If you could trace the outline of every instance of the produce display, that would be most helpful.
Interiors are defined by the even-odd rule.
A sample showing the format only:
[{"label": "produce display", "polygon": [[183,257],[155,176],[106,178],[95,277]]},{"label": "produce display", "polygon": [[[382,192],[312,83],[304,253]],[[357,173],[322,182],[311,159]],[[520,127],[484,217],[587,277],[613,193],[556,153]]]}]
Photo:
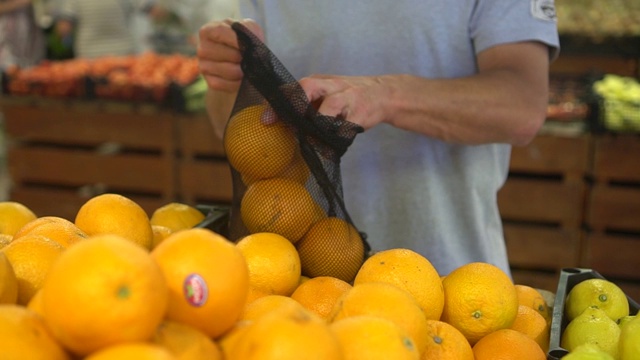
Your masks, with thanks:
[{"label": "produce display", "polygon": [[640,354],[640,316],[640,305],[626,295],[619,286],[603,277],[595,271],[588,269],[564,269],[561,274],[556,301],[556,308],[554,312],[550,354],[552,359],[636,359]]},{"label": "produce display", "polygon": [[625,77],[612,74],[607,74],[600,80],[594,82],[592,91],[600,97],[600,120],[605,129],[615,131],[625,131],[636,132],[640,131],[640,83],[637,79],[629,77]]},{"label": "produce display", "polygon": [[7,69],[3,74],[3,93],[15,96],[38,96],[59,98],[104,99],[127,101],[147,101],[157,103],[168,103],[171,87],[182,90],[195,82],[199,77],[197,58],[179,54],[165,55],[148,52],[139,55],[123,56],[110,56],[93,59],[74,59],[59,61],[44,61],[40,65],[24,69],[16,67]]},{"label": "produce display", "polygon": [[[202,212],[186,204],[170,203],[148,215],[134,200],[111,192],[92,197],[81,206],[74,219],[35,215],[26,205],[10,201],[0,202],[0,357],[26,356],[30,359],[117,358],[192,359],[300,359],[301,354],[313,354],[323,359],[495,359],[500,358],[545,359],[550,343],[552,310],[542,292],[525,284],[516,284],[499,268],[483,262],[466,264],[441,277],[427,258],[410,250],[397,248],[373,253],[364,262],[351,283],[331,276],[305,276],[297,249],[291,241],[277,233],[258,232],[231,243],[223,234],[200,226],[206,217]],[[627,325],[632,337],[638,335],[633,319]]]},{"label": "produce display", "polygon": [[575,34],[590,37],[601,40],[608,37],[631,36],[640,36],[640,2],[633,0],[613,0],[604,2],[595,0],[559,0],[555,2],[558,19],[558,29],[561,34]]},{"label": "produce display", "polygon": [[588,113],[588,106],[585,101],[586,91],[587,87],[581,79],[577,78],[565,78],[557,76],[550,78],[549,91],[549,100],[547,108],[547,119],[557,121],[565,121],[584,120]]}]

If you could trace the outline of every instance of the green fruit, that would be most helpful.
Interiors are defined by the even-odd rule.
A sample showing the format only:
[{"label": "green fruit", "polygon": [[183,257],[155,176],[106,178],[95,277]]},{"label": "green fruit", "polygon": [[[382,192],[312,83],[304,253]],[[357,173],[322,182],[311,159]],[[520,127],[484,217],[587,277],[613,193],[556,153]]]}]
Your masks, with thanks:
[{"label": "green fruit", "polygon": [[561,340],[561,346],[570,352],[582,345],[587,344],[597,345],[601,350],[616,358],[618,354],[618,343],[621,331],[617,323],[607,316],[604,311],[596,307],[590,307],[574,319],[570,321],[562,335]]},{"label": "green fruit", "polygon": [[615,321],[625,316],[629,315],[629,304],[625,293],[615,284],[607,280],[602,279],[592,278],[583,281],[574,286],[568,294],[565,306],[565,312],[570,322],[589,307],[596,307],[604,311],[608,317]]},{"label": "green fruit", "polygon": [[630,321],[636,318],[636,316],[634,315],[628,315],[623,317],[618,320],[618,324],[622,330],[623,325],[624,325]]},{"label": "green fruit", "polygon": [[640,359],[640,317],[636,316],[633,319],[625,323],[622,327],[619,342],[619,348],[620,360],[633,360]]},{"label": "green fruit", "polygon": [[573,351],[566,355],[561,358],[561,360],[616,360],[611,355],[601,350],[597,345],[591,344],[585,344],[577,347]]}]

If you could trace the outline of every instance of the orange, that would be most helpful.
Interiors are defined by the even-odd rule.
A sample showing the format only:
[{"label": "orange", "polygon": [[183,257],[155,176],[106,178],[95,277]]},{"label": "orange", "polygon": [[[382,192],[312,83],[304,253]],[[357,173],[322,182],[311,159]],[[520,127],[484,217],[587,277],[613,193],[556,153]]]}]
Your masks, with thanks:
[{"label": "orange", "polygon": [[43,289],[42,305],[47,323],[55,336],[63,345],[78,355],[87,355],[104,347],[123,342],[143,341],[150,338],[165,315],[167,307],[168,288],[160,268],[145,249],[118,235],[107,234],[92,236],[68,248],[53,265]]},{"label": "orange", "polygon": [[12,241],[13,237],[12,235],[4,234],[0,234],[0,250],[2,249]]},{"label": "orange", "polygon": [[43,293],[42,289],[39,289],[31,299],[26,306],[29,309],[44,317],[43,300],[42,302],[43,297]]},{"label": "orange", "polygon": [[462,332],[472,345],[484,336],[494,331],[510,327],[516,318],[518,310],[518,301],[516,289],[509,276],[497,266],[482,262],[475,262],[460,266],[447,275],[443,282],[445,294],[445,304],[441,320],[449,323]]},{"label": "orange", "polygon": [[65,248],[82,240],[86,239],[88,235],[74,224],[74,223],[64,218],[55,216],[46,216],[44,217],[40,217],[26,224],[14,235],[13,239],[14,241],[26,235],[41,235],[61,244]]},{"label": "orange", "polygon": [[354,284],[369,282],[387,282],[408,291],[417,301],[423,310],[427,319],[439,320],[444,306],[444,291],[440,277],[435,268],[427,258],[411,250],[402,248],[396,248],[378,252],[367,259],[361,267],[356,276]]},{"label": "orange", "polygon": [[488,334],[478,341],[473,347],[473,352],[476,360],[511,360],[515,359],[522,360],[544,360],[547,358],[545,354],[534,340],[519,332],[511,329],[501,329]]},{"label": "orange", "polygon": [[427,321],[422,310],[416,300],[407,291],[387,283],[377,282],[372,282],[355,285],[350,289],[339,299],[330,316],[330,322],[334,322],[344,318],[360,315],[368,315],[382,317],[395,323],[410,336],[420,353],[426,344],[427,334]]},{"label": "orange", "polygon": [[431,359],[454,360],[474,360],[474,354],[471,346],[462,333],[450,324],[437,320],[427,320],[428,334],[426,345],[422,354],[422,359],[426,360]]},{"label": "orange", "polygon": [[242,197],[240,208],[241,218],[249,233],[272,232],[283,236],[293,243],[298,241],[318,218],[318,205],[304,186],[293,180],[282,178],[274,178],[258,181],[250,185]]},{"label": "orange", "polygon": [[259,359],[264,360],[299,360],[303,354],[316,359],[339,360],[343,359],[341,349],[336,335],[332,332],[327,323],[302,307],[294,311],[283,313],[273,313],[264,315],[250,324],[232,348],[226,360],[234,360],[238,359],[247,360]]},{"label": "orange", "polygon": [[65,250],[63,246],[58,243],[43,236],[37,235],[26,235],[18,239],[13,241],[6,247],[2,250],[11,264],[17,280],[18,286],[18,293],[17,304],[26,305],[38,290],[42,288],[52,266]]},{"label": "orange", "polygon": [[165,239],[170,235],[173,233],[172,230],[167,227],[158,225],[152,225],[153,238],[152,247],[151,245],[152,250],[154,248]]},{"label": "orange", "polygon": [[300,284],[291,295],[291,298],[297,301],[303,306],[316,314],[327,321],[332,311],[332,310],[340,297],[347,291],[352,288],[352,285],[338,278],[327,276],[322,276],[309,279]]},{"label": "orange", "polygon": [[356,228],[344,220],[336,217],[328,217],[315,223],[296,245],[301,261],[303,275],[311,277],[326,276],[335,277],[347,282],[352,282],[364,261],[365,250],[363,241]]},{"label": "orange", "polygon": [[178,358],[174,356],[166,349],[159,345],[141,342],[132,342],[128,343],[120,343],[112,345],[97,351],[84,358],[84,360],[178,360]]},{"label": "orange", "polygon": [[243,321],[254,321],[267,314],[272,313],[285,313],[304,308],[300,303],[290,297],[281,295],[267,295],[260,298],[247,305],[242,314],[240,319]]},{"label": "orange", "polygon": [[160,266],[170,289],[167,319],[188,324],[202,331],[210,337],[216,338],[230,329],[240,317],[245,305],[249,288],[249,271],[243,255],[235,245],[223,236],[204,228],[194,228],[175,232],[152,250],[151,256]]},{"label": "orange", "polygon": [[93,197],[83,204],[76,215],[75,224],[88,235],[113,234],[126,238],[138,244],[147,249],[150,249],[153,242],[153,233],[148,216],[143,208],[138,204],[132,200],[122,195],[108,193]]},{"label": "orange", "polygon": [[517,292],[519,304],[522,305],[528,306],[540,313],[544,317],[546,322],[549,324],[551,323],[552,315],[551,310],[542,294],[534,288],[526,285],[520,284],[514,284]]},{"label": "orange", "polygon": [[517,331],[521,332],[536,341],[543,351],[547,352],[549,347],[550,335],[550,327],[542,315],[537,310],[525,305],[519,305],[518,309],[518,313],[513,323],[510,328]]},{"label": "orange", "polygon": [[273,233],[262,232],[252,234],[241,238],[235,245],[245,258],[249,271],[249,280],[250,286],[267,294],[291,295],[297,286],[301,275],[301,267],[299,255],[294,245],[286,238],[280,235]]},{"label": "orange", "polygon": [[269,122],[262,121],[267,107],[263,105],[256,105],[245,108],[238,112],[228,121],[223,140],[226,156],[233,168],[241,174],[254,178],[263,179],[272,177],[283,171],[291,162],[297,150],[297,142],[292,131],[281,121]]},{"label": "orange", "polygon": [[330,327],[337,337],[342,347],[343,355],[345,360],[358,359],[377,360],[375,359],[386,360],[390,359],[397,360],[416,360],[420,359],[420,354],[413,341],[398,325],[391,321],[380,317],[364,315],[359,315],[339,320],[332,323]]},{"label": "orange", "polygon": [[0,204],[0,234],[4,234],[13,236],[20,228],[29,222],[36,219],[38,217],[28,207],[20,203],[12,201],[2,201]]},{"label": "orange", "polygon": [[[280,173],[272,177],[284,178],[293,180],[300,183],[300,184],[305,185],[310,175],[310,170],[306,162],[299,151],[297,151],[293,159],[289,165]],[[245,185],[249,185],[261,179],[257,178],[253,178],[245,174],[242,176],[242,180]]]},{"label": "orange", "polygon": [[154,210],[150,219],[151,225],[157,225],[164,226],[170,229],[174,232],[185,229],[191,228],[203,221],[206,217],[201,211],[196,208],[186,204],[174,202],[162,206]]},{"label": "orange", "polygon": [[201,331],[189,325],[169,320],[165,320],[160,324],[153,337],[152,342],[165,348],[179,360],[222,360],[222,352],[218,345],[214,341]]},{"label": "orange", "polygon": [[272,295],[260,289],[256,288],[252,286],[249,286],[248,295],[247,294],[246,305],[247,305],[260,298],[268,295]]},{"label": "orange", "polygon": [[223,357],[225,360],[230,358],[231,354],[235,351],[235,347],[253,321],[247,320],[240,320],[228,331],[220,337],[217,342],[223,354]]},{"label": "orange", "polygon": [[68,360],[70,357],[63,348],[50,333],[42,318],[36,313],[22,306],[10,304],[0,305],[0,354],[2,359],[56,360]]},{"label": "orange", "polygon": [[13,304],[17,303],[18,295],[18,281],[16,275],[10,262],[4,252],[0,251],[0,304]]}]

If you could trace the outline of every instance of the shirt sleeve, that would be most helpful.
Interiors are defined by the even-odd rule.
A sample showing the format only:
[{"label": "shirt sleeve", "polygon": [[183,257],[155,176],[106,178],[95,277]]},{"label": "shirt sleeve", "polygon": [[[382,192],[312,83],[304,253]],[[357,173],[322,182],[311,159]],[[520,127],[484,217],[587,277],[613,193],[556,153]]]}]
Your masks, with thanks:
[{"label": "shirt sleeve", "polygon": [[491,47],[502,44],[529,41],[538,41],[548,46],[550,51],[550,59],[554,60],[559,54],[560,47],[557,26],[557,18],[555,12],[554,0],[478,0],[478,5],[473,13],[470,23],[470,34],[475,47],[476,54]]}]

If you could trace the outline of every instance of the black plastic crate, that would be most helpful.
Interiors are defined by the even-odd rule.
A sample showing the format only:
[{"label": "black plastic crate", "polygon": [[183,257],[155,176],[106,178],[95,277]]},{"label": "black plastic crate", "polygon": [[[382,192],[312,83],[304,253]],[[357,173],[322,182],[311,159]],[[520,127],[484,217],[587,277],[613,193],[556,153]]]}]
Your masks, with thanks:
[{"label": "black plastic crate", "polygon": [[226,237],[228,237],[228,227],[230,219],[230,205],[219,204],[215,205],[208,205],[200,204],[195,207],[202,212],[206,217],[198,224],[194,228],[206,228]]},{"label": "black plastic crate", "polygon": [[[563,332],[568,324],[568,320],[565,316],[564,310],[566,297],[574,286],[583,281],[594,278],[603,279],[607,279],[594,270],[582,268],[565,268],[561,270],[553,309],[550,338],[549,350],[547,356],[547,360],[559,360],[570,352],[560,346],[561,338]],[[630,311],[630,315],[636,315],[640,310],[640,305],[627,295]]]}]

